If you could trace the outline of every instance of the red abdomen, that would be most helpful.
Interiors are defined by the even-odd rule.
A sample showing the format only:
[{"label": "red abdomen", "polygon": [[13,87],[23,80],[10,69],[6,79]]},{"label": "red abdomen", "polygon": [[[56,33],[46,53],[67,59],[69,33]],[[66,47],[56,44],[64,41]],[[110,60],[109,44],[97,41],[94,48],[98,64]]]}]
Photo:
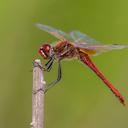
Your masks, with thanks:
[{"label": "red abdomen", "polygon": [[81,53],[80,52],[80,57],[81,61],[87,65],[92,71],[96,73],[96,74],[109,88],[115,95],[120,101],[124,106],[125,104],[125,102],[123,97],[117,89],[110,83],[98,69],[91,60],[87,54]]}]

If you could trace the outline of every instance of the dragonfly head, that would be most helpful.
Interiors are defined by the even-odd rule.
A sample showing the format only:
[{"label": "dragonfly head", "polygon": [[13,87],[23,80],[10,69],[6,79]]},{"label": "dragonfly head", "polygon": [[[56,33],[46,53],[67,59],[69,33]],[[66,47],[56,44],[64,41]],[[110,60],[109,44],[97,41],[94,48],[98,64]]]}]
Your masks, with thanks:
[{"label": "dragonfly head", "polygon": [[45,59],[49,59],[51,55],[50,56],[51,52],[51,46],[48,44],[43,44],[39,49],[38,53]]}]

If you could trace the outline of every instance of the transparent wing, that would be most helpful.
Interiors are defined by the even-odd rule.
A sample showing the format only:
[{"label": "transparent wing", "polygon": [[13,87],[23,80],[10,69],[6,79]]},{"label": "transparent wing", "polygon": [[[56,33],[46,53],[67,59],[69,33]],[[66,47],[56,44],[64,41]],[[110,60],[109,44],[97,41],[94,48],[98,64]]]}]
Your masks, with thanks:
[{"label": "transparent wing", "polygon": [[94,39],[85,34],[82,33],[78,31],[73,31],[68,34],[60,30],[54,28],[47,25],[39,24],[41,23],[36,23],[36,26],[40,29],[45,31],[52,35],[61,40],[67,40],[71,41],[75,43],[83,43],[81,42],[92,44],[99,43],[99,41],[97,41]]},{"label": "transparent wing", "polygon": [[70,38],[76,43],[83,43],[83,42],[87,44],[96,44],[94,43],[99,44],[100,44],[100,42],[95,40],[96,39],[94,39],[90,37],[86,34],[82,33],[78,31],[73,31],[71,32],[70,33]]},{"label": "transparent wing", "polygon": [[69,38],[69,35],[66,33],[62,31],[49,26],[38,23],[36,23],[36,26],[40,29],[45,31],[52,35],[61,40],[64,40]]},{"label": "transparent wing", "polygon": [[70,31],[70,36],[75,42],[75,46],[81,48],[86,52],[92,55],[94,55],[101,54],[101,53],[113,50],[124,49],[124,48],[128,48],[128,45],[126,45],[112,44],[106,45],[102,44],[98,41],[90,37],[89,36],[78,31],[72,31],[71,33]]},{"label": "transparent wing", "polygon": [[128,45],[121,45],[117,44],[103,45],[98,44],[92,45],[93,44],[88,44],[82,43],[84,44],[76,44],[76,47],[80,48],[88,52],[89,53],[95,53],[91,55],[94,55],[101,54],[101,53],[113,50],[117,50],[121,49],[128,48]]}]

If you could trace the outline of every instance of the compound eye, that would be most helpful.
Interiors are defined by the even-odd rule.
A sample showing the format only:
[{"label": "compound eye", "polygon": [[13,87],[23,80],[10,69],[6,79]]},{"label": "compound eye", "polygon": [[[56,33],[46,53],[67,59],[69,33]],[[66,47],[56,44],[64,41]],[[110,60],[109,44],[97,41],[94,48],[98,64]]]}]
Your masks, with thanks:
[{"label": "compound eye", "polygon": [[39,54],[45,59],[48,59],[49,57],[51,46],[49,44],[45,44],[41,46],[39,50]]},{"label": "compound eye", "polygon": [[43,49],[48,53],[50,50],[51,46],[49,44],[45,44],[44,46],[43,44]]}]

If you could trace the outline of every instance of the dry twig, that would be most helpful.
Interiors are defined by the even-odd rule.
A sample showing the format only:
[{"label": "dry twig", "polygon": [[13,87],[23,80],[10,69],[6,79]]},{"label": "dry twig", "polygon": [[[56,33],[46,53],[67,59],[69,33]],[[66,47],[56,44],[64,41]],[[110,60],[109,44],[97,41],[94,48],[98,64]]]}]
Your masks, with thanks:
[{"label": "dry twig", "polygon": [[32,120],[31,127],[34,128],[44,128],[44,87],[45,83],[43,79],[43,72],[41,66],[42,68],[41,62],[40,60],[36,60],[34,61],[33,74],[33,86],[32,101]]}]

